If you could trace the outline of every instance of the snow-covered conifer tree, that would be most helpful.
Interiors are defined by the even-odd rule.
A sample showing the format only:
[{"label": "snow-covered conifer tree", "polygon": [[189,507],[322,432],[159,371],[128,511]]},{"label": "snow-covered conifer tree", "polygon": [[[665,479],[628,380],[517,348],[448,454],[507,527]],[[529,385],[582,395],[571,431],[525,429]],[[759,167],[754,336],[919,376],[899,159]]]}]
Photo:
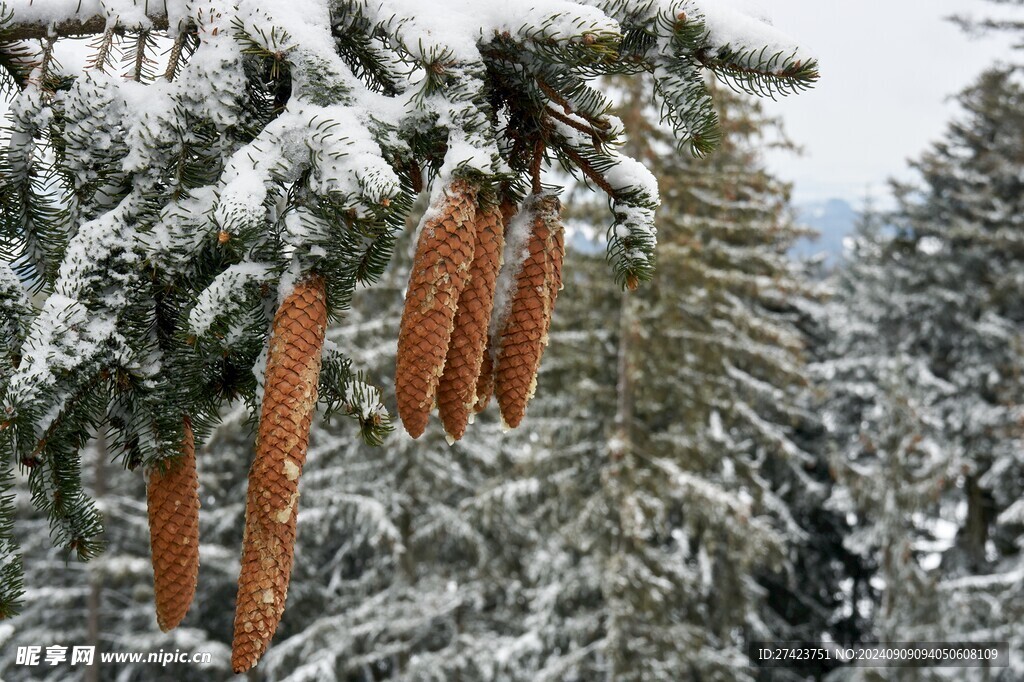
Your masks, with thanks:
[{"label": "snow-covered conifer tree", "polygon": [[[913,163],[919,183],[896,185],[898,206],[888,217],[890,230],[866,229],[859,234],[832,313],[834,332],[832,359],[822,366],[830,388],[829,413],[842,483],[835,504],[858,515],[848,544],[866,554],[879,552],[876,630],[885,637],[896,633],[1019,641],[1020,519],[1024,325],[1021,234],[1024,127],[1021,80],[1013,68],[988,70],[959,97],[966,113],[949,127],[946,137]],[[913,598],[905,592],[917,583],[929,583],[936,595]],[[893,573],[898,567],[924,577],[917,581]],[[929,599],[942,606],[928,610]],[[1016,659],[1011,670],[1023,669]]]},{"label": "snow-covered conifer tree", "polygon": [[[1021,245],[1024,232],[1024,83],[1016,70],[996,69],[985,73],[959,97],[967,115],[950,126],[948,137],[914,164],[924,182],[920,188],[901,187],[897,241],[913,250],[903,266],[915,276],[915,285],[932,287],[932,296],[913,295],[913,317],[900,328],[906,343],[923,356],[934,374],[954,387],[941,409],[943,442],[959,469],[948,503],[955,509],[956,536],[941,562],[943,600],[950,608],[942,609],[944,628],[1020,643],[1021,602],[1017,594],[1023,569],[1019,546],[1024,534],[1024,518],[1020,517],[1024,444],[1024,255]],[[1024,660],[1012,662],[1018,675],[1024,668]]]},{"label": "snow-covered conifer tree", "polygon": [[[707,154],[720,140],[720,126],[704,81],[709,72],[747,92],[792,92],[817,78],[816,63],[762,22],[715,3],[609,0],[485,4],[448,0],[424,10],[401,1],[301,0],[285,5],[267,0],[81,3],[11,0],[0,5],[0,72],[12,99],[0,159],[0,224],[5,339],[13,362],[3,374],[0,448],[5,489],[15,466],[26,470],[33,501],[51,520],[55,542],[86,560],[101,551],[99,512],[81,484],[79,451],[99,429],[128,468],[143,468],[159,502],[181,514],[183,528],[198,525],[193,451],[205,441],[227,402],[243,400],[259,415],[257,448],[250,472],[232,658],[235,671],[248,670],[263,655],[282,615],[294,558],[299,485],[316,404],[356,419],[363,439],[379,443],[389,422],[358,380],[344,349],[324,341],[327,321],[344,313],[357,286],[381,277],[415,194],[428,192],[432,203],[424,220],[399,342],[398,403],[403,422],[414,436],[423,430],[447,352],[478,243],[481,217],[499,205],[521,209],[531,256],[547,288],[544,315],[520,318],[514,301],[495,360],[529,345],[532,361],[514,371],[521,418],[559,279],[558,203],[544,170],[554,162],[607,193],[611,212],[609,255],[615,281],[631,288],[652,277],[657,183],[643,166],[620,149],[624,130],[597,78],[651,74],[648,81],[681,148]],[[167,552],[191,552],[196,545],[168,536],[168,515],[149,509],[157,588],[174,589]],[[4,504],[2,615],[17,605],[19,571]],[[93,35],[85,70],[63,69],[55,55],[62,37]],[[462,392],[484,362],[478,318],[471,361],[464,361],[451,410],[470,404]],[[159,620],[172,626],[188,606],[172,594],[156,594]],[[499,403],[513,382],[504,363],[496,369]],[[41,304],[25,308],[25,287],[43,293]],[[517,251],[506,269],[521,266]]]},{"label": "snow-covered conifer tree", "polygon": [[[743,99],[718,98],[726,139],[719,153],[702,163],[674,153],[656,114],[629,84],[625,94],[631,105],[621,111],[626,128],[646,131],[629,150],[650,165],[661,180],[659,268],[649,291],[623,297],[601,282],[599,260],[572,253],[535,405],[530,410],[520,460],[519,533],[538,540],[526,563],[531,628],[508,653],[537,667],[536,679],[672,680],[682,674],[697,679],[754,679],[746,648],[751,641],[827,631],[831,598],[804,580],[796,559],[815,539],[805,514],[828,495],[824,462],[801,447],[802,430],[811,431],[797,300],[814,294],[784,254],[799,232],[788,217],[788,189],[764,170],[757,157],[758,135],[768,133],[768,124]],[[571,400],[549,387],[570,387]]]}]

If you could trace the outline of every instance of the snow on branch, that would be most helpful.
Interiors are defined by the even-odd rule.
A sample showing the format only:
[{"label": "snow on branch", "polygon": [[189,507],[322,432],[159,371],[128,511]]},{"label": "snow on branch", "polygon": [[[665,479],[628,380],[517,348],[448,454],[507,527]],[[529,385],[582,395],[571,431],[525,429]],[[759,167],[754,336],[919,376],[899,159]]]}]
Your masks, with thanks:
[{"label": "snow on branch", "polygon": [[[395,242],[419,193],[441,194],[451,182],[467,183],[483,205],[500,205],[511,214],[559,192],[557,165],[609,198],[609,257],[616,282],[631,289],[652,277],[656,236],[653,214],[660,201],[656,178],[625,150],[626,134],[602,76],[643,78],[672,124],[680,147],[698,154],[710,153],[721,134],[706,79],[708,70],[747,91],[783,95],[809,86],[818,78],[816,62],[760,21],[709,2],[639,0],[492,2],[439,0],[427,6],[412,0],[0,0],[0,88],[13,96],[7,125],[0,129],[0,253],[22,285],[50,296],[27,311],[6,274],[0,283],[0,342],[20,361],[0,375],[0,401],[6,413],[0,435],[0,463],[45,461],[34,476],[35,501],[63,531],[57,536],[87,555],[97,548],[99,525],[82,499],[78,450],[99,425],[109,425],[112,449],[132,468],[169,457],[183,443],[183,414],[197,424],[216,422],[225,401],[257,403],[273,313],[299,281],[322,281],[325,314],[338,319],[358,286],[376,282],[389,264]],[[390,427],[377,391],[364,384],[346,356],[330,346],[323,356],[321,403],[356,420],[364,440],[378,443]],[[83,65],[59,63],[61,38],[95,33]],[[420,533],[467,534],[458,517]]]}]

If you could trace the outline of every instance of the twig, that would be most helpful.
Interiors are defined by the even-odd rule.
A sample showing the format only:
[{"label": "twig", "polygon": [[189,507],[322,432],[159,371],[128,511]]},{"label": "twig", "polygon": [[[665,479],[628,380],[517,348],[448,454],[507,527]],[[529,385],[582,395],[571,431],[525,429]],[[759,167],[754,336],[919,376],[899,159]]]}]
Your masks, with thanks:
[{"label": "twig", "polygon": [[536,78],[538,85],[544,94],[550,99],[563,107],[563,109],[567,115],[574,113],[572,106],[553,88],[541,77]]},{"label": "twig", "polygon": [[597,151],[600,151],[600,146],[606,141],[602,133],[595,129],[587,126],[555,110],[550,107],[546,107],[546,113],[553,118],[585,134],[591,136],[593,145]]},{"label": "twig", "polygon": [[94,45],[89,46],[96,50],[95,55],[89,58],[87,64],[88,68],[95,69],[104,72],[107,66],[110,62],[110,52],[112,48],[115,33],[113,28],[108,28],[101,36]]},{"label": "twig", "polygon": [[610,196],[615,198],[618,193],[598,171],[577,152],[566,146],[561,146],[560,149],[564,153],[579,167],[581,171],[599,187]]},{"label": "twig", "polygon": [[136,38],[136,44],[133,67],[131,72],[124,75],[129,79],[138,82],[142,82],[143,78],[144,68],[147,63],[154,63],[146,55],[146,49],[148,45],[150,30],[146,29],[140,31]]},{"label": "twig", "polygon": [[167,81],[172,81],[176,75],[181,56],[183,52],[185,39],[188,33],[187,31],[181,31],[175,39],[169,52],[168,63],[163,76]]},{"label": "twig", "polygon": [[539,75],[536,79],[538,85],[544,94],[550,99],[562,107],[566,115],[577,115],[584,119],[597,129],[603,130],[607,130],[612,126],[608,121],[580,112],[576,112],[569,102],[542,78]]},{"label": "twig", "polygon": [[532,182],[532,190],[534,194],[539,194],[543,191],[540,178],[541,168],[543,159],[544,145],[542,141],[538,140],[534,147],[534,152],[530,170]]}]

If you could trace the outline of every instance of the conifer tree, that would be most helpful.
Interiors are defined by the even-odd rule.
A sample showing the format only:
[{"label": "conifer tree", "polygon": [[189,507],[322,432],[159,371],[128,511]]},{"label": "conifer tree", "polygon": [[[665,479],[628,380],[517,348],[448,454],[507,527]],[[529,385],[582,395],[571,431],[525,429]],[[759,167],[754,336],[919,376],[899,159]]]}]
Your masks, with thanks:
[{"label": "conifer tree", "polygon": [[[665,204],[661,214],[663,241],[658,277],[637,313],[645,347],[668,349],[655,354],[638,350],[635,384],[638,451],[649,453],[665,452],[685,470],[695,472],[725,490],[735,489],[751,508],[750,514],[770,518],[782,557],[746,568],[758,584],[735,578],[731,619],[751,609],[746,637],[818,638],[824,633],[841,640],[845,633],[832,620],[840,583],[854,567],[841,546],[842,525],[836,515],[821,509],[831,487],[827,464],[819,449],[821,426],[811,410],[807,317],[813,313],[820,292],[785,254],[804,232],[793,223],[788,187],[766,171],[759,154],[768,146],[791,146],[777,122],[764,116],[754,101],[717,92],[725,140],[719,154],[704,164],[685,163],[672,156],[650,154],[651,164],[662,181]],[[722,576],[731,573],[727,551],[714,564]],[[658,130],[648,138],[657,141]]]},{"label": "conifer tree", "polygon": [[[443,200],[455,187],[498,204],[546,195],[544,167],[555,162],[607,193],[614,225],[608,241],[614,280],[632,288],[652,275],[657,184],[640,163],[619,151],[624,132],[596,78],[647,73],[678,144],[702,155],[718,144],[721,130],[703,78],[709,72],[748,92],[788,93],[807,87],[817,78],[816,64],[769,28],[729,9],[686,2],[543,0],[524,8],[505,5],[481,8],[452,0],[413,17],[402,3],[308,0],[287,6],[265,1],[176,3],[45,4],[14,0],[0,6],[0,68],[12,100],[0,160],[0,232],[4,269],[5,348],[11,348],[12,368],[3,373],[0,442],[5,489],[13,466],[28,468],[33,501],[51,520],[55,541],[86,560],[101,551],[99,513],[81,485],[79,452],[96,429],[104,427],[127,468],[153,468],[182,457],[183,443],[203,443],[227,402],[243,400],[262,417],[250,484],[235,649],[236,671],[253,666],[278,625],[290,573],[296,498],[314,402],[358,420],[363,438],[377,443],[390,427],[375,404],[364,404],[349,359],[337,347],[321,353],[322,321],[344,313],[356,287],[381,277],[415,194],[428,189],[442,217],[454,209]],[[396,380],[423,384],[415,410],[429,409],[453,331],[454,306],[465,283],[474,241],[459,230],[449,236],[464,262],[435,269],[420,285],[445,296],[424,299],[440,310],[427,362],[405,365]],[[16,609],[19,572],[4,504],[1,615]],[[60,37],[94,35],[86,70],[63,70],[54,54]],[[26,286],[45,295],[41,304],[21,314]],[[421,229],[421,245],[439,237],[430,214]],[[275,565],[271,573],[250,573],[266,561]],[[301,317],[320,329],[292,329]],[[260,598],[274,607],[256,618]],[[295,425],[280,432],[267,419]]]},{"label": "conifer tree", "polygon": [[[832,312],[834,335],[832,360],[823,365],[831,389],[829,413],[842,486],[834,503],[858,515],[849,544],[860,552],[879,553],[875,629],[880,637],[898,633],[926,635],[1017,641],[1020,519],[1022,376],[1024,322],[1021,237],[1021,170],[1024,160],[1021,78],[1011,69],[989,70],[959,97],[966,114],[950,126],[946,137],[913,163],[921,181],[896,186],[898,206],[887,218],[892,229],[862,229],[841,282],[839,299]],[[1008,676],[1019,675],[1020,661],[1013,661]]]},{"label": "conifer tree", "polygon": [[[570,252],[538,396],[524,423],[537,434],[523,443],[515,506],[517,521],[506,527],[530,553],[524,564],[530,602],[529,627],[515,650],[521,666],[536,666],[535,679],[754,679],[746,648],[751,641],[826,631],[841,570],[832,565],[831,585],[805,584],[796,557],[817,541],[805,514],[828,496],[826,463],[800,446],[803,431],[813,431],[796,300],[814,295],[784,255],[798,233],[787,213],[788,189],[762,169],[755,150],[768,125],[746,101],[719,96],[719,116],[728,135],[718,153],[703,163],[669,152],[665,131],[636,90],[622,114],[626,130],[643,130],[630,152],[652,166],[664,189],[659,218],[659,269],[649,290],[623,296],[600,282],[600,261]],[[555,396],[552,386],[571,387],[572,401]]]},{"label": "conifer tree", "polygon": [[[934,377],[920,360],[893,347],[885,313],[893,294],[908,283],[895,280],[887,251],[891,239],[882,222],[882,217],[868,206],[860,216],[854,236],[849,239],[842,268],[835,274],[834,295],[824,307],[828,338],[814,371],[822,388],[821,404],[828,431],[827,450],[836,482],[827,507],[852,521],[843,540],[846,549],[860,559],[860,571],[851,576],[848,618],[859,624],[859,635],[871,641],[927,640],[932,633],[925,629],[911,630],[935,618],[935,580],[921,567],[922,548],[934,547],[948,527],[936,525],[944,484],[954,470],[946,452],[942,451],[935,405],[950,387]],[[877,679],[876,671],[845,671],[838,679]],[[928,671],[913,670],[914,675],[925,675]]]},{"label": "conifer tree", "polygon": [[[951,18],[964,29],[971,33],[1006,32],[1018,35],[1020,38],[1024,38],[1024,0],[985,0],[993,5],[990,9],[995,11],[987,17],[979,19],[971,15],[958,14]],[[1014,47],[1018,49],[1024,49],[1024,41],[1015,43]]]}]

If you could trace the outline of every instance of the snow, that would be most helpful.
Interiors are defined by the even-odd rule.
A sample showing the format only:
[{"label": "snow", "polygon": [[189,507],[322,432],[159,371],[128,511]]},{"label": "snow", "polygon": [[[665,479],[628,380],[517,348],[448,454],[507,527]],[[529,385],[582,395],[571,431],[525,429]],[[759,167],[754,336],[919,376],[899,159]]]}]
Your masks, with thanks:
[{"label": "snow", "polygon": [[605,178],[615,190],[633,189],[654,200],[658,197],[658,185],[657,180],[652,172],[638,160],[616,153],[612,158],[612,164],[610,168],[605,174]]},{"label": "snow", "polygon": [[[73,298],[55,292],[45,300],[34,321],[22,350],[22,359],[17,373],[8,386],[9,396],[16,401],[29,399],[41,390],[53,386],[54,374],[61,371],[74,371],[82,359],[95,353],[99,342],[115,333],[112,325],[106,319],[90,316],[86,308]],[[57,415],[64,402],[60,401],[52,407],[36,428],[37,434],[42,434]]]},{"label": "snow", "polygon": [[[150,3],[144,0],[6,0],[7,9],[15,14],[21,22],[45,24],[59,23],[75,17],[86,19],[96,16],[108,16],[108,23],[118,21],[125,25],[149,28],[152,24],[145,11]],[[155,2],[152,17],[166,16],[169,11],[180,17],[184,14],[185,0],[171,0],[159,3],[161,7],[157,10]]]},{"label": "snow", "polygon": [[[492,341],[498,339],[498,334],[509,314],[517,286],[517,278],[524,262],[529,254],[528,243],[531,236],[534,217],[534,205],[538,198],[530,197],[506,226],[505,243],[502,258],[502,266],[496,282],[494,305],[489,327],[489,334]],[[492,347],[492,357],[497,357],[499,349]]]},{"label": "snow", "polygon": [[[223,186],[215,213],[216,221],[235,232],[259,224],[265,213],[269,192],[285,180],[291,179],[302,165],[311,165],[314,171],[310,181],[311,190],[320,194],[336,196],[355,209],[360,202],[380,204],[400,193],[400,181],[392,168],[382,157],[380,148],[367,128],[359,120],[358,113],[342,105],[329,106],[301,105],[277,118],[265,128],[260,138],[237,151],[228,162],[223,178]],[[294,216],[286,221],[291,237],[287,243],[297,246],[307,243],[311,233],[304,227],[299,228]]]},{"label": "snow", "polygon": [[189,327],[197,337],[204,337],[216,318],[232,314],[234,307],[246,298],[248,285],[262,283],[268,279],[272,269],[265,264],[246,262],[230,266],[216,277],[212,283],[201,293],[196,304],[189,313]]},{"label": "snow", "polygon": [[403,47],[419,59],[431,59],[434,55],[447,54],[456,61],[475,62],[480,60],[478,45],[481,40],[496,33],[524,35],[531,31],[537,38],[562,42],[579,36],[582,31],[597,33],[618,33],[618,24],[595,7],[588,7],[566,0],[536,0],[528,4],[514,0],[492,0],[482,3],[475,0],[442,0],[433,4],[433,12],[423,12],[420,0],[383,0],[368,3],[367,15],[377,22],[386,23],[402,42]]},{"label": "snow", "polygon": [[743,3],[736,0],[716,0],[715,2],[701,3],[699,11],[703,16],[713,44],[720,46],[728,46],[737,51],[750,51],[752,57],[769,56],[780,54],[785,57],[800,54],[802,61],[816,57],[787,35],[774,27],[763,17],[752,15],[752,11],[759,14],[759,9],[749,3]]},{"label": "snow", "polygon": [[216,200],[216,193],[214,187],[204,187],[195,189],[178,199],[171,200],[161,211],[159,218],[143,237],[145,250],[150,257],[167,263],[176,270],[184,269],[214,225],[207,213]]},{"label": "snow", "polygon": [[0,646],[4,645],[11,637],[14,634],[15,630],[14,626],[10,623],[5,621],[6,622],[0,622]]},{"label": "snow", "polygon": [[[359,232],[362,222],[413,198],[395,170],[410,158],[410,145],[428,139],[437,152],[421,170],[435,201],[455,175],[510,173],[508,132],[476,98],[488,73],[490,43],[504,34],[521,44],[523,72],[558,69],[552,46],[602,50],[618,41],[631,12],[674,12],[682,3],[473,0],[371,0],[356,7],[375,31],[370,40],[395,72],[395,92],[372,92],[340,53],[329,24],[338,5],[327,0],[222,0],[150,2],[123,0],[15,0],[11,6],[19,20],[53,22],[95,16],[141,26],[166,12],[173,30],[188,18],[202,38],[179,78],[145,83],[124,80],[118,67],[81,76],[52,102],[65,108],[72,141],[68,147],[70,238],[51,293],[41,304],[5,398],[35,419],[36,437],[61,416],[75,382],[111,368],[128,371],[135,392],[114,406],[126,421],[149,423],[154,410],[183,408],[150,388],[175,383],[178,356],[211,351],[205,362],[243,347],[257,385],[245,402],[262,401],[268,322],[274,309],[311,270],[328,269],[330,293],[342,301],[349,292],[338,280],[334,238]],[[305,479],[296,575],[309,568],[304,599],[324,608],[296,616],[295,640],[274,648],[286,662],[289,649],[302,663],[277,669],[297,676],[407,661],[412,678],[447,679],[452,666],[480,654],[480,670],[534,666],[552,678],[596,679],[588,665],[622,643],[592,623],[615,623],[622,605],[601,590],[633,590],[675,618],[685,611],[672,601],[713,587],[725,566],[710,541],[738,549],[743,562],[767,563],[792,532],[792,514],[743,457],[718,456],[687,470],[647,452],[630,453],[621,466],[611,461],[600,436],[560,449],[555,436],[572,430],[563,412],[538,411],[538,430],[501,441],[498,421],[485,415],[473,427],[486,437],[447,448],[415,446],[398,435],[383,450],[362,449],[348,431],[316,430]],[[614,238],[630,245],[619,255],[636,268],[653,259],[658,182],[647,166],[625,155],[619,138],[597,164],[614,194]],[[237,497],[252,445],[236,419],[210,446],[223,455],[202,462],[214,539],[235,527],[244,507]],[[389,379],[396,313],[380,297],[324,345],[325,358],[341,349],[372,369],[366,376]],[[48,95],[32,87],[13,104],[17,125],[8,148],[14,174],[28,175],[40,147],[32,138],[51,121]],[[508,228],[491,334],[506,316],[529,239],[537,197],[530,197]],[[747,448],[742,439],[763,436],[785,450],[792,435],[783,420],[741,423],[721,404],[709,418],[720,449]],[[279,111],[248,110],[249,76],[278,55],[290,75],[290,95]],[[493,638],[475,631],[475,608],[486,603],[531,610],[534,621]],[[345,408],[365,423],[386,418],[381,390],[353,378],[344,387]],[[715,7],[708,19],[716,40],[777,40],[761,23],[729,18]],[[489,573],[524,543],[522,584],[502,584]],[[204,545],[203,560],[215,564],[214,577],[237,575],[236,552]],[[570,107],[602,116],[600,82],[570,98]],[[681,651],[691,651],[685,623],[675,623],[659,636]],[[104,567],[121,574],[140,572],[146,562],[136,557],[110,561]],[[573,410],[608,391],[588,376]],[[568,145],[593,148],[588,135],[556,122]],[[578,595],[601,595],[601,604],[565,619]],[[572,332],[606,351],[615,335],[581,329]],[[182,293],[180,309],[168,311],[153,302],[171,288]],[[647,477],[644,490],[628,490],[626,464]],[[660,22],[660,58],[676,59]],[[470,626],[446,643],[452,623],[465,616]],[[757,378],[731,375],[728,380],[756,390]],[[709,541],[692,543],[697,525],[707,523]],[[608,116],[607,134],[618,138],[623,122]],[[174,637],[201,642],[202,625]],[[575,69],[584,81],[596,81],[597,67]],[[253,55],[241,32],[270,54]],[[569,648],[552,652],[552,641],[564,634]],[[109,499],[102,509],[116,519],[118,507]],[[742,584],[743,597],[753,599],[757,586]],[[511,479],[500,478],[510,461],[517,469]],[[424,652],[425,632],[440,646]],[[716,660],[739,660],[728,651],[715,653]],[[588,118],[569,112],[569,120],[582,126]],[[444,565],[435,574],[424,555]],[[176,174],[191,162],[199,172]],[[696,448],[681,438],[679,451]]]},{"label": "snow", "polygon": [[1002,525],[1024,525],[1024,499],[1016,501],[998,515],[997,522]]},{"label": "snow", "polygon": [[[0,313],[9,319],[31,310],[31,304],[24,286],[7,261],[0,260]],[[0,323],[4,319],[0,317]]]}]

